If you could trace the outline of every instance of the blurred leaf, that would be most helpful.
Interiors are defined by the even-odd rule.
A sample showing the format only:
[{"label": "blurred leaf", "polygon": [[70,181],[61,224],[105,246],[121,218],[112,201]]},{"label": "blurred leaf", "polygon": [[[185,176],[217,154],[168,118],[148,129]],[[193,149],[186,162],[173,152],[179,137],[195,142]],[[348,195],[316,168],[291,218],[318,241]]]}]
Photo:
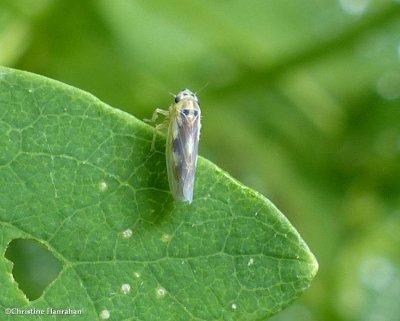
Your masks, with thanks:
[{"label": "blurred leaf", "polygon": [[[2,257],[0,271],[2,291],[8,295],[0,298],[2,307],[72,309],[81,309],[87,320],[110,314],[114,320],[136,319],[144,320],[260,320],[278,312],[301,294],[310,284],[317,271],[318,263],[296,231],[282,214],[265,198],[240,184],[207,160],[200,158],[194,201],[191,205],[175,203],[169,193],[165,174],[164,139],[157,140],[157,152],[149,153],[153,129],[128,114],[112,108],[85,92],[33,74],[2,68],[0,74],[0,224],[2,254],[10,242],[17,238],[31,238],[45,245],[63,264],[61,273],[38,300],[28,301],[10,278],[11,264]],[[32,318],[20,316],[21,321]]]}]

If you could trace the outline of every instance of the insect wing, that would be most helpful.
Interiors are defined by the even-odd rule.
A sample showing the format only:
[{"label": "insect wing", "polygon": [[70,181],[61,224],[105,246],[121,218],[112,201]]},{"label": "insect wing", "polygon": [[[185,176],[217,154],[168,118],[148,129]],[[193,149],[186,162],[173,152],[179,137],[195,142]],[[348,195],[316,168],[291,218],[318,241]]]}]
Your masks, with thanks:
[{"label": "insect wing", "polygon": [[200,109],[197,103],[193,100],[185,100],[174,105],[171,111],[167,145],[167,165],[168,177],[170,188],[175,199],[191,203],[193,198],[194,181],[197,161],[198,147],[200,131]]}]

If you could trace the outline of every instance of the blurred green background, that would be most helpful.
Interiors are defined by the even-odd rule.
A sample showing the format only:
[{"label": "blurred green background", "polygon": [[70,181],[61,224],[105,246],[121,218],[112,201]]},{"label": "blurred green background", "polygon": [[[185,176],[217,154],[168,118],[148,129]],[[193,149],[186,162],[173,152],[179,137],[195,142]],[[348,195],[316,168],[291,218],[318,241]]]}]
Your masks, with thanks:
[{"label": "blurred green background", "polygon": [[203,122],[200,152],[239,180],[267,196],[281,209],[299,231],[320,262],[320,270],[310,289],[291,307],[274,317],[274,321],[305,320],[400,320],[400,0],[271,0],[223,1],[90,0],[86,1],[28,0],[1,0],[0,5],[0,64],[41,74],[89,91],[112,106],[122,109],[141,119],[150,117],[155,107],[168,107],[173,98],[169,95],[187,87],[195,91],[209,85],[198,94],[202,102]]}]

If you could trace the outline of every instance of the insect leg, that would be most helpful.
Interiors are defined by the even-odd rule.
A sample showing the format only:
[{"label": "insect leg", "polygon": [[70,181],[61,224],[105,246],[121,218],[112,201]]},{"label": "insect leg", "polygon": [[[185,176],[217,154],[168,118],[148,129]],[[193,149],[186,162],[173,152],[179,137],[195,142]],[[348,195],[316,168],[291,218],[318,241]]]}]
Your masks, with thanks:
[{"label": "insect leg", "polygon": [[156,109],[153,113],[152,117],[152,121],[155,122],[158,117],[159,114],[163,115],[167,117],[169,116],[169,112],[168,110],[164,110],[159,108],[156,108]]},{"label": "insect leg", "polygon": [[[164,115],[167,119],[169,115],[169,111],[158,108],[157,107],[153,114],[151,120],[144,120],[155,124],[157,119],[159,115]],[[155,125],[155,130],[153,136],[151,147],[151,150],[154,151],[155,149],[155,143],[157,132],[161,130],[162,129],[167,127],[167,122],[163,121],[165,122]]]}]

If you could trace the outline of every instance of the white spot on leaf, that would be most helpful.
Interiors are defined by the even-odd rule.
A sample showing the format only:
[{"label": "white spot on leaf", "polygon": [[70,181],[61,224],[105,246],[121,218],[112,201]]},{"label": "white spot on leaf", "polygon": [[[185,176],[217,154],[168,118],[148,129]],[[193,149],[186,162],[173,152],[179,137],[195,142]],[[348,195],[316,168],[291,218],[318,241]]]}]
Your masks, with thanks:
[{"label": "white spot on leaf", "polygon": [[138,272],[134,272],[135,279],[136,278],[140,278],[141,276],[142,275]]},{"label": "white spot on leaf", "polygon": [[161,241],[165,243],[169,242],[171,239],[172,238],[170,234],[164,233],[161,237]]},{"label": "white spot on leaf", "polygon": [[158,298],[163,298],[166,294],[167,293],[166,289],[162,287],[158,287],[156,290],[156,294]]},{"label": "white spot on leaf", "polygon": [[106,191],[108,187],[107,183],[105,181],[101,181],[98,185],[99,190],[102,192]]},{"label": "white spot on leaf", "polygon": [[252,258],[250,258],[247,265],[250,266],[254,264],[254,259]]},{"label": "white spot on leaf", "polygon": [[131,229],[127,229],[122,232],[122,237],[126,239],[130,238],[132,236],[133,232]]},{"label": "white spot on leaf", "polygon": [[124,294],[128,294],[131,290],[131,286],[130,285],[126,283],[127,284],[122,284],[121,288],[121,292]]},{"label": "white spot on leaf", "polygon": [[104,309],[106,310],[102,310],[99,315],[101,319],[105,320],[110,318],[110,314],[109,310]]},{"label": "white spot on leaf", "polygon": [[231,306],[234,311],[235,309],[236,311],[237,307],[236,303],[232,303],[232,305]]}]

